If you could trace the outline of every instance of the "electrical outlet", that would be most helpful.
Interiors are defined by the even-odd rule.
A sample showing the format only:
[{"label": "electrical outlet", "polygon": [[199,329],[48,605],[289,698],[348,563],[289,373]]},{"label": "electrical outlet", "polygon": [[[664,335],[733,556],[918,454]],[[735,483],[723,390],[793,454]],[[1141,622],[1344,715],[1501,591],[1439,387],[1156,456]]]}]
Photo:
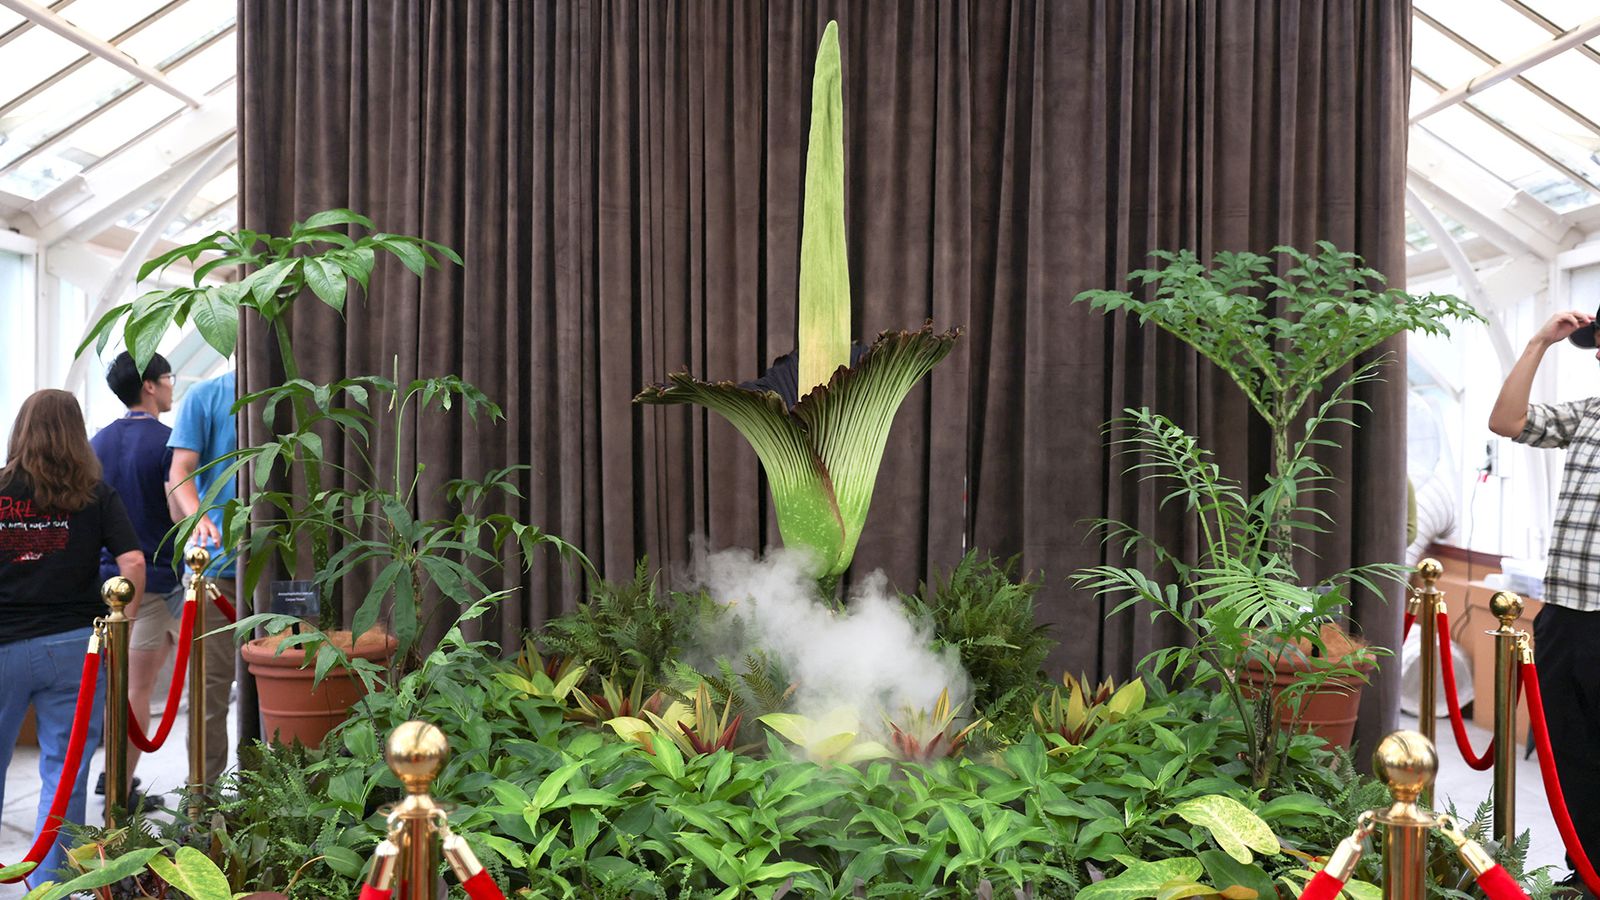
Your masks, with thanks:
[{"label": "electrical outlet", "polygon": [[1485,476],[1496,476],[1500,474],[1499,443],[1498,439],[1491,438],[1486,441],[1484,460],[1480,470]]}]

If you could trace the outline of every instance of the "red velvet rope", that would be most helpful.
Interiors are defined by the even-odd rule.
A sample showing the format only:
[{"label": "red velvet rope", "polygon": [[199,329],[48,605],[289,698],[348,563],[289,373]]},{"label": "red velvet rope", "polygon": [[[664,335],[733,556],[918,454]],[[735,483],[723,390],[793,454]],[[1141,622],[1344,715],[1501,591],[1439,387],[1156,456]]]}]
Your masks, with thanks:
[{"label": "red velvet rope", "polygon": [[1448,615],[1442,611],[1437,614],[1437,625],[1440,665],[1443,674],[1444,690],[1456,743],[1467,765],[1476,770],[1482,771],[1492,768],[1495,746],[1492,737],[1482,756],[1475,755],[1472,750],[1459,703],[1451,649]]},{"label": "red velvet rope", "polygon": [[235,607],[231,604],[220,590],[213,590],[209,592],[214,605],[222,614],[230,625],[237,623],[237,613]]},{"label": "red velvet rope", "polygon": [[504,894],[491,878],[487,870],[481,870],[462,884],[464,889],[471,900],[505,900]]},{"label": "red velvet rope", "polygon": [[[75,784],[83,753],[98,680],[100,657],[98,649],[86,653],[67,752],[44,829],[39,833],[23,861],[39,864],[54,844]],[[6,879],[0,879],[0,883],[13,883],[29,876],[32,871]]]},{"label": "red velvet rope", "polygon": [[1501,865],[1497,864],[1477,877],[1476,882],[1490,900],[1528,900],[1528,896],[1517,883]]},{"label": "red velvet rope", "polygon": [[1537,670],[1533,663],[1522,663],[1522,680],[1527,698],[1532,728],[1549,805],[1568,854],[1590,893],[1600,894],[1600,878],[1586,855],[1573,824],[1562,792],[1550,743]]},{"label": "red velvet rope", "polygon": [[167,695],[166,707],[159,726],[153,738],[147,738],[137,718],[132,714],[131,705],[128,723],[129,740],[141,751],[154,752],[163,745],[175,722],[177,705],[185,682],[193,636],[197,603],[185,602],[181,618],[178,643],[175,655],[172,678]]},{"label": "red velvet rope", "polygon": [[1404,615],[1404,624],[1402,637],[1402,641],[1408,638],[1416,618],[1415,614],[1409,612]]},{"label": "red velvet rope", "polygon": [[363,884],[359,896],[359,900],[390,900],[392,890],[381,890],[368,884]]},{"label": "red velvet rope", "polygon": [[1300,900],[1333,900],[1337,897],[1344,886],[1344,882],[1331,876],[1325,870],[1317,872],[1299,896]]}]

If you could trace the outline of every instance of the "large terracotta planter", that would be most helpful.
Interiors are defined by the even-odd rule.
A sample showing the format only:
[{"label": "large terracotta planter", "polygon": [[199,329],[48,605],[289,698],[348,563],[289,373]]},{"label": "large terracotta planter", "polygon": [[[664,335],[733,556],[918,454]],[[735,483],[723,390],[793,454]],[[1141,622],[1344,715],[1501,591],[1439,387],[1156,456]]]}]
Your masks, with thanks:
[{"label": "large terracotta planter", "polygon": [[[307,746],[319,746],[327,733],[346,718],[349,710],[366,692],[363,684],[342,667],[334,667],[313,690],[315,666],[305,666],[306,650],[295,646],[276,654],[284,634],[248,641],[241,649],[241,654],[256,681],[264,735],[268,740],[287,744],[297,740]],[[346,630],[329,634],[339,647],[352,657],[379,662],[387,661],[395,651],[396,641],[391,635],[368,631],[352,646],[352,634]]]},{"label": "large terracotta planter", "polygon": [[[1298,695],[1299,731],[1306,733],[1315,733],[1330,745],[1347,749],[1351,747],[1365,679],[1355,675],[1343,675],[1330,678],[1320,689],[1303,692]],[[1295,720],[1295,703],[1281,697],[1282,691],[1303,675],[1308,667],[1304,660],[1280,657],[1273,668],[1271,691],[1277,706],[1275,719],[1283,728]],[[1258,663],[1254,663],[1239,673],[1239,680],[1246,696],[1257,697],[1269,681],[1268,672]],[[1370,663],[1362,667],[1363,676],[1371,670]]]}]

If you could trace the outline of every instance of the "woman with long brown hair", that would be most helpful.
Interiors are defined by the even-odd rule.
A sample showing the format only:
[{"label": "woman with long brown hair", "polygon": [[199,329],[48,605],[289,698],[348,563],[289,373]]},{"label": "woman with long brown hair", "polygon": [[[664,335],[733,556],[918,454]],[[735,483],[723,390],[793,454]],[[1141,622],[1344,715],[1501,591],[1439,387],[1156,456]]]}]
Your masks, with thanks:
[{"label": "woman with long brown hair", "polygon": [[[105,610],[98,586],[101,548],[114,555],[119,571],[136,585],[133,613],[143,594],[145,560],[139,541],[118,494],[100,479],[100,465],[90,446],[82,413],[74,395],[60,390],[40,390],[25,400],[12,427],[5,466],[0,469],[0,758],[7,769],[27,706],[34,707],[39,742],[41,787],[35,834],[42,829],[60,776],[76,779],[64,820],[81,824],[85,817],[87,775],[92,754],[86,752],[77,773],[63,773],[84,657],[93,620]],[[60,869],[65,855],[60,838],[36,869],[35,884]],[[85,748],[99,746],[103,702],[96,699]],[[4,789],[0,786],[0,810],[4,803]]]}]

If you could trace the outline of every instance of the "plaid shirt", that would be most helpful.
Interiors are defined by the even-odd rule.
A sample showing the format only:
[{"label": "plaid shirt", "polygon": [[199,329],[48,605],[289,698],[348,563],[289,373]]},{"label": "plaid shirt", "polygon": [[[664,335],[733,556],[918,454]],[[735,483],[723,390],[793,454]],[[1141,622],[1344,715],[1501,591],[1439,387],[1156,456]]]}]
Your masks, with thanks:
[{"label": "plaid shirt", "polygon": [[1600,396],[1561,404],[1530,404],[1524,429],[1514,440],[1534,447],[1567,449],[1544,585],[1544,601],[1580,611],[1600,611]]}]

